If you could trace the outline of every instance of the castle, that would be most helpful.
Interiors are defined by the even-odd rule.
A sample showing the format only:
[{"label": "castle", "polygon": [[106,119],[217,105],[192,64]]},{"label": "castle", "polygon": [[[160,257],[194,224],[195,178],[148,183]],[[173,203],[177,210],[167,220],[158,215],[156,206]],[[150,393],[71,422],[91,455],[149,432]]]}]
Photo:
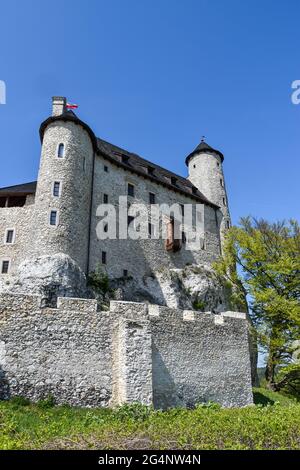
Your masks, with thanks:
[{"label": "castle", "polygon": [[[243,406],[252,403],[249,323],[244,313],[231,311],[228,290],[215,275],[211,265],[221,254],[224,234],[231,225],[223,169],[223,154],[203,141],[187,156],[188,178],[184,178],[129,152],[96,137],[91,128],[68,109],[65,97],[54,97],[52,101],[52,115],[40,125],[42,148],[38,181],[0,189],[0,231],[3,235],[0,250],[0,395],[4,399],[14,395],[27,396],[34,400],[52,394],[57,402],[89,406],[110,406],[125,402],[140,402],[164,408],[171,406],[194,406],[197,402],[213,400],[225,406]],[[161,214],[158,231],[166,226],[167,240],[152,236],[153,229],[150,222],[148,236],[135,239],[124,237],[98,237],[99,206],[120,208],[120,196],[127,196],[126,224],[134,223],[134,216],[128,215],[135,204],[140,203],[149,211],[155,204],[178,205],[183,216],[187,207],[201,206],[201,231],[192,250],[186,249],[189,228],[180,223],[180,239],[174,235],[177,217]],[[115,295],[108,308],[102,310],[87,286],[86,280],[100,265],[114,287]],[[190,225],[197,233],[197,211]]]}]

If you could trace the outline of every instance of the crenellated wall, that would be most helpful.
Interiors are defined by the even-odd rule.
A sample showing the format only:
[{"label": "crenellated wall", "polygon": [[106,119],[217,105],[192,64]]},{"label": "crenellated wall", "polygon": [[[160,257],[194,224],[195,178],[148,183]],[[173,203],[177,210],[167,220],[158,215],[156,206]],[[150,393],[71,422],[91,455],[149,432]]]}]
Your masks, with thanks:
[{"label": "crenellated wall", "polygon": [[173,309],[133,302],[111,302],[109,311],[98,311],[95,300],[58,298],[57,308],[42,308],[40,296],[4,294],[0,296],[0,395],[2,399],[20,395],[36,400],[52,395],[56,402],[79,406],[112,406],[124,403],[139,402],[161,408],[176,406],[193,406],[200,402],[215,401],[227,407],[248,405],[252,403],[248,323],[243,313],[227,312],[218,315]]}]

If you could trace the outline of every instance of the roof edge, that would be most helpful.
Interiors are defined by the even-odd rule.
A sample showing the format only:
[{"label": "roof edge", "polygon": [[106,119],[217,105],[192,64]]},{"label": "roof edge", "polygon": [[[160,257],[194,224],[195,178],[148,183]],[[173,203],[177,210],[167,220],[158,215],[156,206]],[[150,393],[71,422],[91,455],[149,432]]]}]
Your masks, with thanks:
[{"label": "roof edge", "polygon": [[39,131],[41,142],[43,142],[43,139],[45,131],[48,125],[59,121],[72,122],[82,127],[86,130],[90,137],[92,142],[94,151],[96,152],[97,150],[97,139],[94,133],[90,127],[84,122],[79,119],[73,112],[67,112],[69,111],[57,116],[51,116],[41,123]]},{"label": "roof edge", "polygon": [[211,148],[211,149],[206,148],[208,149],[196,149],[187,156],[185,160],[186,165],[188,166],[190,159],[197,154],[206,153],[214,154],[218,155],[221,159],[222,164],[224,160],[224,155],[219,151],[215,149]]},{"label": "roof edge", "polygon": [[90,136],[95,154],[99,155],[105,158],[114,164],[123,168],[128,171],[138,174],[138,175],[162,185],[163,184],[167,187],[193,199],[197,200],[214,208],[219,210],[219,206],[213,203],[206,198],[196,195],[175,187],[170,184],[158,181],[150,175],[145,174],[141,172],[135,168],[131,168],[121,162],[118,162],[110,156],[110,155],[99,149],[97,142],[97,138],[92,130],[86,123],[82,121],[72,112],[68,111],[58,116],[51,116],[41,123],[39,131],[41,142],[43,142],[44,133],[48,125],[59,121],[72,122],[84,128]]},{"label": "roof edge", "polygon": [[4,196],[15,195],[24,195],[35,194],[37,181],[30,181],[32,182],[24,183],[20,183],[20,184],[3,187],[0,188],[0,197]]}]

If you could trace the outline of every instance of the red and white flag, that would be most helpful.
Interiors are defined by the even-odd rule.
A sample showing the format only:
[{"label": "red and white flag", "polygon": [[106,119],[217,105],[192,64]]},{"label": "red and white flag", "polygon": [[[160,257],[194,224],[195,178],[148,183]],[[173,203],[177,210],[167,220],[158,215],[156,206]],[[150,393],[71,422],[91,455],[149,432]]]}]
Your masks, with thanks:
[{"label": "red and white flag", "polygon": [[78,105],[77,104],[67,103],[66,106],[68,109],[77,109],[78,107]]}]

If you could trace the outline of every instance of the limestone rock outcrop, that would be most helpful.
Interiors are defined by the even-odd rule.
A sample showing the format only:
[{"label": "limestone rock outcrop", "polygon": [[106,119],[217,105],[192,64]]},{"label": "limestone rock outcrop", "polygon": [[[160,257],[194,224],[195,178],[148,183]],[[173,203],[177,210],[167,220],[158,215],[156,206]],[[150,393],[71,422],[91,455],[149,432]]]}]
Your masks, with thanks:
[{"label": "limestone rock outcrop", "polygon": [[230,310],[230,290],[216,275],[212,267],[207,264],[201,265],[188,265],[183,269],[174,269],[164,268],[150,275],[139,279],[127,278],[113,279],[112,284],[115,290],[115,299],[122,300],[144,302],[167,306],[171,308],[190,309],[218,313],[226,309]]},{"label": "limestone rock outcrop", "polygon": [[36,294],[41,295],[45,302],[50,305],[54,305],[58,296],[63,297],[91,297],[86,285],[86,278],[84,273],[72,259],[67,255],[61,253],[56,255],[48,256],[42,256],[35,259],[28,259],[20,264],[16,273],[6,278],[1,278],[0,290],[2,293],[25,294]]}]

